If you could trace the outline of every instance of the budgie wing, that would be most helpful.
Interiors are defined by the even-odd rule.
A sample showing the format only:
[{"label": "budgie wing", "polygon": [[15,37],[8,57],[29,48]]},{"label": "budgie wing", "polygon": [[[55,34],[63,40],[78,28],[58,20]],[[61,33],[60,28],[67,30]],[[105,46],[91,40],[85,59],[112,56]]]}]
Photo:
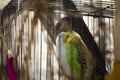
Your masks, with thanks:
[{"label": "budgie wing", "polygon": [[81,77],[85,80],[90,80],[93,72],[93,70],[95,66],[95,60],[92,55],[91,53],[82,40],[83,39],[77,39],[77,37],[75,41],[74,39],[75,42],[70,42],[75,44],[78,51],[78,61],[83,71],[83,77]]}]

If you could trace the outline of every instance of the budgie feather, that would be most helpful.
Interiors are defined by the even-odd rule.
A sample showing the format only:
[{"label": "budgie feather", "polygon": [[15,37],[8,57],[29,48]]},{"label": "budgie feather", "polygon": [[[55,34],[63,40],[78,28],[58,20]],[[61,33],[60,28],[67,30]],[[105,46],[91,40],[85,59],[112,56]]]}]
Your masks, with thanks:
[{"label": "budgie feather", "polygon": [[13,66],[13,57],[9,57],[6,61],[6,67],[7,75],[9,80],[17,80],[17,75]]}]

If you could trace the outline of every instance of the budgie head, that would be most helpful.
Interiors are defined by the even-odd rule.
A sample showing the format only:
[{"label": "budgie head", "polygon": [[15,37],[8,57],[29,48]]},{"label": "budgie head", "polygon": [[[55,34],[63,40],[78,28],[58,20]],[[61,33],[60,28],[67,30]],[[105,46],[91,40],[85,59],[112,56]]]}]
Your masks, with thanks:
[{"label": "budgie head", "polygon": [[72,41],[76,41],[76,39],[80,39],[80,38],[79,34],[74,31],[70,31],[66,32],[66,33],[63,39],[64,42],[68,43]]}]

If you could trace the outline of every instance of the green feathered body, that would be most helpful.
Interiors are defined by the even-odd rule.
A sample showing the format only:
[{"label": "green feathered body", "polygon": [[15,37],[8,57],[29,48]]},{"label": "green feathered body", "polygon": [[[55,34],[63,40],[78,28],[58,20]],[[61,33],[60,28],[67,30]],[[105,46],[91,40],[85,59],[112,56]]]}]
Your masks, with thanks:
[{"label": "green feathered body", "polygon": [[68,43],[67,45],[66,43],[66,60],[68,64],[73,71],[73,75],[76,75],[77,78],[80,78],[82,76],[83,72],[83,70],[81,68],[79,63],[77,59],[78,59],[78,51],[76,47],[75,46]]},{"label": "green feathered body", "polygon": [[92,55],[91,54],[91,53],[84,43],[81,38],[76,32],[72,31],[73,32],[67,32],[65,36],[64,37],[64,41],[66,41],[66,60],[68,64],[71,69],[72,72],[70,73],[74,75],[73,76],[77,77],[77,80],[79,77],[79,80],[100,80],[100,76],[97,74],[98,73],[94,71],[95,65],[95,61]]}]

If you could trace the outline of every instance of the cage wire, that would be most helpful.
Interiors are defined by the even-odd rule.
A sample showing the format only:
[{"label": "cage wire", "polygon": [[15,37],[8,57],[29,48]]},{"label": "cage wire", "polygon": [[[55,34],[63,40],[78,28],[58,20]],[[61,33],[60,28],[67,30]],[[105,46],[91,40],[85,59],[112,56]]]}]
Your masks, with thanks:
[{"label": "cage wire", "polygon": [[[68,20],[70,21],[69,26],[72,26],[73,30],[74,25],[78,25],[79,25],[79,21],[76,21],[75,24],[71,22],[75,19],[72,17],[68,19],[67,17],[72,16],[70,15],[77,11],[69,8],[72,4],[68,4],[68,9],[64,10],[64,9],[63,5],[65,0],[63,1],[59,0],[61,1],[57,1],[50,3],[53,5],[57,6],[58,10],[53,10],[54,14],[58,16],[53,18],[53,19],[49,18],[49,12],[47,16],[45,11],[45,17],[43,12],[43,14],[37,14],[34,10],[34,9],[37,11],[36,7],[32,6],[33,10],[29,11],[28,11],[27,15],[22,14],[26,12],[23,9],[23,13],[22,13],[21,10],[14,14],[16,15],[14,15],[7,11],[1,14],[5,16],[2,19],[2,28],[1,32],[2,34],[3,32],[5,41],[9,49],[16,55],[14,59],[14,64],[17,75],[17,79],[20,80],[68,80],[68,76],[65,75],[64,70],[62,70],[62,67],[60,63],[59,64],[59,60],[62,57],[56,58],[57,54],[56,48],[56,44],[55,42],[57,34],[61,32],[66,31],[66,28],[63,28],[63,27],[65,23],[62,24],[62,28],[60,25],[59,27],[59,21],[63,19]],[[113,16],[114,10],[114,5],[115,5],[113,0],[73,0],[73,3],[76,4],[76,5],[78,9],[78,13],[82,13],[84,21],[95,40],[97,45],[103,53],[105,53],[106,66],[106,70],[107,70],[109,74],[111,74],[113,69],[114,57],[114,41],[113,36],[114,18],[114,14]],[[1,55],[0,62],[0,76],[1,80],[8,80],[7,78],[5,66],[7,55],[7,48],[4,47],[3,39],[1,37],[0,42],[0,57]],[[25,10],[27,11],[28,5],[26,2],[26,6]],[[112,14],[112,15],[108,14],[111,10]],[[70,80],[74,80],[72,76]],[[79,32],[78,28],[75,29]],[[59,51],[60,54],[63,51]],[[73,75],[74,75],[72,71],[71,73]],[[34,6],[37,3],[35,2]],[[29,4],[32,2],[28,2]],[[19,3],[18,6],[20,5]]]}]

